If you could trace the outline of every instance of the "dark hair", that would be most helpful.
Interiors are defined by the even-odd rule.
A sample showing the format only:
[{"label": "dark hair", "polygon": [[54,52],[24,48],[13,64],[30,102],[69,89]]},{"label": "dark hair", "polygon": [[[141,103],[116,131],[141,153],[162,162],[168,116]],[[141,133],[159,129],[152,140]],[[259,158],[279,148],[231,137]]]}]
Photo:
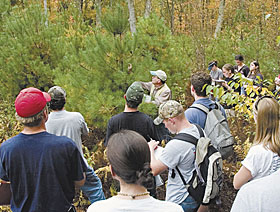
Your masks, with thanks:
[{"label": "dark hair", "polygon": [[252,63],[256,66],[258,66],[257,71],[257,73],[260,72],[260,66],[258,61],[253,61]]},{"label": "dark hair", "polygon": [[229,64],[225,64],[222,68],[228,70],[226,71],[231,71],[231,73],[234,73],[234,69],[233,65]]},{"label": "dark hair", "polygon": [[236,55],[235,58],[235,60],[244,61],[244,57],[241,55]]},{"label": "dark hair", "polygon": [[129,108],[137,108],[140,104],[142,102],[142,98],[141,101],[130,101],[126,100],[126,103]]},{"label": "dark hair", "polygon": [[161,83],[164,84],[165,84],[165,81],[164,81],[160,79]]},{"label": "dark hair", "polygon": [[130,184],[135,184],[143,186],[150,189],[153,185],[153,175],[151,171],[150,164],[151,159],[149,147],[145,138],[138,133],[134,131],[128,130],[123,130],[119,132],[114,134],[110,138],[108,142],[108,146],[107,155],[110,163],[115,174],[122,179],[125,183]]},{"label": "dark hair", "polygon": [[208,68],[210,66],[215,66],[213,65],[217,66],[218,62],[216,61],[212,61],[208,64]]},{"label": "dark hair", "polygon": [[206,88],[204,88],[204,85],[211,85],[212,80],[210,75],[204,72],[197,72],[193,74],[192,73],[191,80],[191,84],[192,84],[195,91],[197,95],[197,96],[201,96],[206,97]]},{"label": "dark hair", "polygon": [[52,110],[61,110],[64,106],[66,102],[65,99],[61,99],[57,100],[58,99],[53,99],[51,100],[49,105]]}]

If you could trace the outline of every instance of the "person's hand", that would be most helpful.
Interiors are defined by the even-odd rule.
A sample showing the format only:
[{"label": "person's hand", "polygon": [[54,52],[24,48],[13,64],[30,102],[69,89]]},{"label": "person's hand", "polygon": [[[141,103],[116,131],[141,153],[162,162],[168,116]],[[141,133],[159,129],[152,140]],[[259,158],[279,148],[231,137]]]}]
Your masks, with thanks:
[{"label": "person's hand", "polygon": [[144,102],[147,103],[151,103],[151,96],[144,94],[143,99]]},{"label": "person's hand", "polygon": [[231,87],[226,83],[228,82],[223,82],[222,85],[224,87],[228,90],[231,90]]},{"label": "person's hand", "polygon": [[154,150],[158,147],[159,141],[152,140],[149,142],[148,143],[150,150]]}]

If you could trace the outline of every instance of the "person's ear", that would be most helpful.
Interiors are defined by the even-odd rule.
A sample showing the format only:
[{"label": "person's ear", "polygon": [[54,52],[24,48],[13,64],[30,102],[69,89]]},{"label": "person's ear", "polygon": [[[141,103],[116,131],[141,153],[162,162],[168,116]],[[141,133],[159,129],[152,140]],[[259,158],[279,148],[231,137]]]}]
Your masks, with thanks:
[{"label": "person's ear", "polygon": [[126,95],[124,95],[124,99],[126,100]]},{"label": "person's ear", "polygon": [[169,122],[174,125],[175,123],[175,122],[174,118],[168,118]]},{"label": "person's ear", "polygon": [[110,171],[113,178],[116,176],[115,172],[113,170],[111,165],[109,165]]}]

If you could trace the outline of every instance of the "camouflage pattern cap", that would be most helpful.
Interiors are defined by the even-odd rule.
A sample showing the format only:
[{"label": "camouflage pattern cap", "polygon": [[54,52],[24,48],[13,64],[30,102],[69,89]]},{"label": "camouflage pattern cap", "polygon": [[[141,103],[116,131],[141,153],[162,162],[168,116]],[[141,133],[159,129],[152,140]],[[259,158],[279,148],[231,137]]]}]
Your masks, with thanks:
[{"label": "camouflage pattern cap", "polygon": [[135,82],[130,85],[130,86],[127,90],[125,96],[126,94],[126,99],[127,101],[140,102],[142,101],[144,93],[144,90],[141,85],[140,82]]},{"label": "camouflage pattern cap", "polygon": [[48,92],[52,99],[53,100],[64,100],[66,97],[66,93],[64,89],[59,86],[54,86],[50,88]]},{"label": "camouflage pattern cap", "polygon": [[176,101],[172,100],[170,100],[166,102],[161,104],[159,108],[159,116],[154,120],[154,124],[159,125],[164,119],[173,118],[179,115],[184,112],[184,110],[181,104]]}]

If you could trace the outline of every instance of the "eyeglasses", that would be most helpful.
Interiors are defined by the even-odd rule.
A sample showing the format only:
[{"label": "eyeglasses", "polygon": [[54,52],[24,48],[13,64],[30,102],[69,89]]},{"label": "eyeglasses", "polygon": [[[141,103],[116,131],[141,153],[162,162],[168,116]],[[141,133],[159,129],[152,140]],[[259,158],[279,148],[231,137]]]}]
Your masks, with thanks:
[{"label": "eyeglasses", "polygon": [[255,103],[255,108],[257,112],[258,110],[258,105],[261,100],[265,98],[275,98],[271,96],[266,96],[268,95],[264,96],[263,96],[258,99]]}]

